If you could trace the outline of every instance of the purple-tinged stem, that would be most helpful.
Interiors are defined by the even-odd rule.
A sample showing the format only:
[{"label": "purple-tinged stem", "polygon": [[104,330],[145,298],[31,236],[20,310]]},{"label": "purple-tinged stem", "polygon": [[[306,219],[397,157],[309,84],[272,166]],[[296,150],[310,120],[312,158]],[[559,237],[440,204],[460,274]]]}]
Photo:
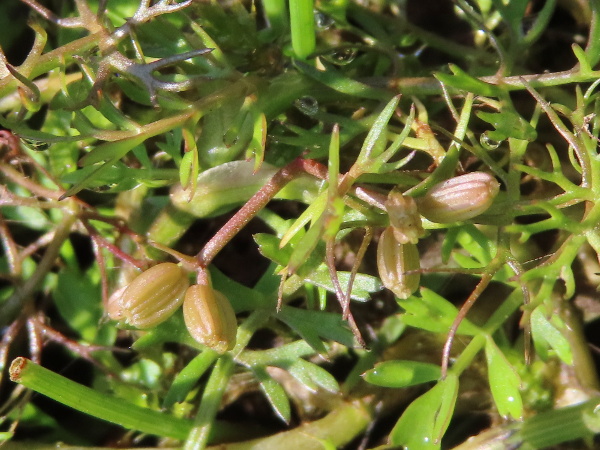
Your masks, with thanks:
[{"label": "purple-tinged stem", "polygon": [[462,306],[453,322],[444,345],[442,354],[441,375],[442,380],[446,377],[449,366],[450,354],[453,342],[461,322],[465,319],[467,314],[475,302],[487,287],[491,281],[496,271],[491,272],[485,272],[482,276],[480,281]]},{"label": "purple-tinged stem", "polygon": [[267,205],[270,200],[289,182],[300,174],[305,172],[321,178],[326,178],[326,168],[315,161],[298,158],[282,168],[255,194],[251,197],[245,205],[241,207],[217,233],[210,239],[196,256],[198,263],[200,267],[206,268],[223,247],[262,209]]}]

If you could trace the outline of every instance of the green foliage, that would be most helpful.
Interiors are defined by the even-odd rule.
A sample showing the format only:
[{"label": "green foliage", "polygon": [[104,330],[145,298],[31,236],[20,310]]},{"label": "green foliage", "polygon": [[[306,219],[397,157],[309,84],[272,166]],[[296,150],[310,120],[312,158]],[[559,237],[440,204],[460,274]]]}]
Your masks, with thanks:
[{"label": "green foliage", "polygon": [[[4,22],[0,39],[0,277],[0,412],[0,439],[16,449],[27,435],[33,448],[50,443],[96,447],[113,444],[101,422],[80,418],[81,430],[68,428],[23,388],[31,389],[86,414],[124,426],[118,445],[135,446],[147,434],[174,441],[143,440],[143,445],[180,446],[187,450],[231,443],[267,448],[337,448],[359,440],[370,448],[456,449],[490,448],[502,440],[516,448],[545,448],[576,439],[591,440],[598,431],[598,375],[588,351],[599,344],[581,330],[598,319],[591,299],[600,280],[600,179],[598,97],[600,49],[599,8],[595,2],[457,0],[440,14],[417,2],[293,1],[230,2],[81,0],[40,4],[27,0],[31,20]],[[416,204],[434,184],[474,170],[491,174],[502,187],[488,210],[466,221],[440,225],[407,210],[397,211],[392,226],[421,222],[425,231],[418,244],[421,259],[406,276],[419,272],[421,287],[407,299],[397,299],[383,287],[374,257],[382,229],[391,225],[385,203],[391,191]],[[237,314],[236,346],[221,356],[192,338],[180,310],[144,332],[125,324],[114,300],[139,272],[166,260],[178,262],[190,281],[221,292]],[[391,415],[392,431],[369,427],[381,414]],[[14,56],[25,29],[34,38],[20,58]],[[475,430],[471,423],[485,414],[497,429]],[[267,411],[278,425],[265,424],[248,411]],[[18,17],[11,2],[1,3],[0,17]],[[74,382],[69,367],[86,367]],[[233,426],[216,419],[223,409]],[[570,59],[572,68],[557,64]]]},{"label": "green foliage", "polygon": [[[413,296],[405,300],[399,300],[399,304],[404,311],[402,318],[403,323],[414,327],[433,332],[437,332],[441,333],[447,330],[456,316],[458,311],[456,307],[447,300],[428,289],[421,289],[421,298]],[[480,333],[477,327],[467,320],[463,320],[458,330],[459,334],[476,335]]]},{"label": "green foliage", "polygon": [[511,417],[515,419],[521,419],[523,415],[523,406],[521,396],[519,390],[521,382],[517,374],[506,357],[500,350],[490,337],[487,339],[485,350],[488,369],[491,392],[500,415],[504,417]]},{"label": "green foliage", "polygon": [[452,375],[438,383],[429,391],[410,404],[395,426],[390,435],[391,444],[404,446],[406,448],[435,449],[440,447],[440,441],[450,422],[458,392],[458,379]]},{"label": "green foliage", "polygon": [[402,388],[437,380],[440,376],[440,370],[438,365],[413,361],[406,361],[392,360],[377,364],[374,368],[366,372],[364,375],[365,380],[370,383],[381,386],[395,388]]}]

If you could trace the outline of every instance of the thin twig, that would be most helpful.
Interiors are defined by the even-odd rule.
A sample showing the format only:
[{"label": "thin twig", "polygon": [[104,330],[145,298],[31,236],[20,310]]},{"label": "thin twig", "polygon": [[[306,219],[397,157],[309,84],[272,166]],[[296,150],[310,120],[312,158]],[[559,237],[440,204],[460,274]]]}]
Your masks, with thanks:
[{"label": "thin twig", "polygon": [[329,270],[330,276],[333,283],[336,295],[344,311],[344,319],[348,321],[350,328],[361,347],[366,348],[366,344],[358,327],[348,307],[345,305],[350,302],[345,299],[344,292],[339,281],[335,267],[334,252],[333,246],[335,242],[333,238],[327,240],[326,245],[326,264]]},{"label": "thin twig", "polygon": [[[68,238],[72,228],[77,219],[76,215],[74,213],[66,213],[61,221],[56,228],[54,239],[50,243],[32,275],[24,282],[22,286],[17,287],[15,291],[3,304],[3,313],[0,319],[0,325],[4,325],[11,322],[24,308],[27,302],[31,300],[33,294],[53,267],[63,244]],[[75,206],[74,202],[70,203]]]},{"label": "thin twig", "polygon": [[460,309],[450,328],[447,338],[444,345],[442,354],[441,375],[442,380],[446,377],[449,366],[450,355],[454,339],[457,333],[458,328],[475,302],[487,287],[494,275],[495,271],[493,272],[487,272],[483,274],[480,281]]},{"label": "thin twig", "polygon": [[214,236],[206,243],[202,249],[196,256],[199,266],[206,268],[223,247],[232,239],[236,236],[239,232],[260,210],[264,208],[267,204],[287,183],[293,179],[307,167],[303,159],[298,158],[278,171],[266,185],[265,185],[245,203]]}]

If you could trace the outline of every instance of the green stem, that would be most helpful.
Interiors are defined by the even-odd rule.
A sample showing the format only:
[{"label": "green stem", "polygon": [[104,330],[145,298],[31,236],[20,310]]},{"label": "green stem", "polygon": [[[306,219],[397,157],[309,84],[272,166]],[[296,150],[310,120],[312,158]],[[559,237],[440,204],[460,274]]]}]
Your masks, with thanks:
[{"label": "green stem", "polygon": [[177,402],[182,402],[193,387],[219,356],[218,352],[211,350],[206,350],[198,355],[177,375],[168,392],[163,403],[163,408],[169,408]]},{"label": "green stem", "polygon": [[178,418],[156,411],[141,407],[126,401],[95,390],[79,384],[47,369],[23,357],[19,357],[14,360],[10,368],[10,376],[11,380],[72,408],[95,417],[120,425],[125,428],[135,430],[154,435],[182,439],[186,439],[192,424],[187,420]]},{"label": "green stem", "polygon": [[220,406],[222,398],[234,368],[234,363],[232,358],[228,355],[223,355],[217,362],[206,385],[198,412],[194,422],[194,425],[184,445],[184,450],[200,450],[206,447],[214,420]]},{"label": "green stem", "polygon": [[342,403],[322,419],[307,423],[292,430],[283,432],[259,439],[231,444],[226,444],[216,447],[210,447],[209,450],[250,450],[254,449],[269,450],[278,450],[288,448],[293,449],[332,448],[342,448],[362,433],[372,423],[373,415],[366,402],[360,401],[349,403]]},{"label": "green stem", "polygon": [[[566,71],[541,74],[533,74],[518,76],[501,77],[491,76],[486,76],[477,78],[482,81],[494,85],[502,85],[503,89],[509,91],[526,90],[524,81],[534,88],[540,88],[558,86],[575,83],[590,83],[596,80],[600,77],[600,71],[594,71],[587,73],[580,73],[572,69]],[[441,94],[442,90],[438,80],[432,77],[400,77],[398,78],[386,78],[377,83],[373,80],[369,84],[373,86],[385,87],[395,92],[400,92],[404,95],[430,95]],[[451,93],[456,92],[452,89],[449,89]]]},{"label": "green stem", "polygon": [[315,36],[315,31],[313,7],[313,0],[290,0],[290,17],[292,45],[295,55],[300,59],[305,59],[314,52],[316,43]]},{"label": "green stem", "polygon": [[448,371],[448,372],[456,375],[460,375],[466,368],[470,366],[472,362],[481,349],[485,346],[486,339],[486,335],[482,334],[481,335],[475,336],[463,351],[461,351],[460,356],[456,360],[453,365]]},{"label": "green stem", "polygon": [[286,29],[287,19],[286,6],[284,0],[264,0],[262,3],[265,10],[265,14],[268,20],[271,29],[277,37]]},{"label": "green stem", "polygon": [[520,290],[515,290],[494,312],[492,316],[488,320],[483,328],[488,334],[492,334],[504,324],[509,317],[523,305],[523,297]]}]

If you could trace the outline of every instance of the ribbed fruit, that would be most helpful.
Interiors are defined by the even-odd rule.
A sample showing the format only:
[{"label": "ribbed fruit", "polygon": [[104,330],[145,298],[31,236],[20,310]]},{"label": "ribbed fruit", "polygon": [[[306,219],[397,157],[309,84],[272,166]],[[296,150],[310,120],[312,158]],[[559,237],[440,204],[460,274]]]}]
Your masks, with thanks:
[{"label": "ribbed fruit", "polygon": [[184,320],[190,335],[198,342],[220,353],[224,353],[234,347],[236,342],[237,324],[235,312],[226,296],[207,285],[199,284],[188,287],[183,306]]}]

